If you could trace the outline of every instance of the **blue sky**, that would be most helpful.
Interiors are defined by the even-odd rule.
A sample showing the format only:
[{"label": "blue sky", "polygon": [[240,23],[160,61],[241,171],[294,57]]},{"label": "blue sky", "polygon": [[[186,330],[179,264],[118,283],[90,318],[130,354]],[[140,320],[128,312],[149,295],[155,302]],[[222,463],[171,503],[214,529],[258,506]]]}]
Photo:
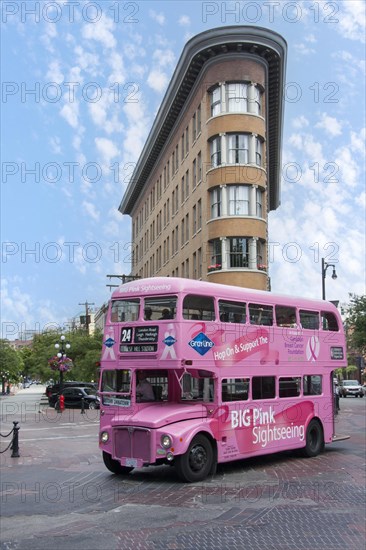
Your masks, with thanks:
[{"label": "blue sky", "polygon": [[130,218],[117,212],[120,201],[184,45],[191,36],[216,27],[235,24],[254,25],[270,28],[282,34],[288,44],[283,151],[281,206],[269,216],[269,266],[273,292],[321,298],[321,257],[336,265],[338,278],[332,281],[330,268],[327,272],[326,287],[327,299],[348,301],[348,293],[365,294],[365,88],[365,63],[364,59],[365,17],[363,1],[250,2],[146,1],[2,2],[2,99],[1,139],[2,143],[1,218],[2,259],[1,268],[2,304],[2,337],[15,338],[18,330],[42,330],[49,322],[61,325],[80,311],[79,303],[87,301],[100,305],[110,298],[106,274],[129,274]]}]

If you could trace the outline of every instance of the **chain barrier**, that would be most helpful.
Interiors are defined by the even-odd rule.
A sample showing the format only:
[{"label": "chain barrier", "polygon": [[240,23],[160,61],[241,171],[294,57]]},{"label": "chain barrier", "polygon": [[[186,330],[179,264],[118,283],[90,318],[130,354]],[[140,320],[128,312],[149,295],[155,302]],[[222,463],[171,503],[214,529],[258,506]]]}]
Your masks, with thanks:
[{"label": "chain barrier", "polygon": [[11,447],[12,451],[11,457],[18,457],[20,456],[19,451],[19,430],[18,423],[17,421],[13,421],[13,428],[8,434],[4,435],[0,433],[0,436],[6,438],[13,434],[13,435],[12,439],[7,447],[2,451],[0,451],[0,455],[1,454],[5,452]]}]

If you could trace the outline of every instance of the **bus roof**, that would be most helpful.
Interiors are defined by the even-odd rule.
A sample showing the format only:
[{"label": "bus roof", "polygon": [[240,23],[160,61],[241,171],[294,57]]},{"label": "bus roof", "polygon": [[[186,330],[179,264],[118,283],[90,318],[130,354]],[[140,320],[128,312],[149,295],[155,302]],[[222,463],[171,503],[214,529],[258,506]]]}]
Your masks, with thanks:
[{"label": "bus roof", "polygon": [[289,305],[319,310],[338,310],[331,302],[281,294],[277,294],[267,291],[253,289],[233,286],[223,284],[176,277],[154,277],[150,278],[140,279],[120,285],[112,294],[112,299],[116,299],[129,296],[142,297],[142,296],[172,294],[183,292],[213,296],[226,299],[248,301],[254,301],[267,304],[274,304]]}]

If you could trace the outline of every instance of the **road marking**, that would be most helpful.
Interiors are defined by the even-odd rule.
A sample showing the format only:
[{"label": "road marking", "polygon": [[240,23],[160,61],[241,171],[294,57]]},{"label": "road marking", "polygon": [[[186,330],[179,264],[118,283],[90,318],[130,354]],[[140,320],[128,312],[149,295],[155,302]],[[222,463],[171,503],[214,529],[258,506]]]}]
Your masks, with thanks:
[{"label": "road marking", "polygon": [[[56,428],[68,428],[69,426],[70,425],[65,426],[61,426],[53,425],[54,426],[50,426],[47,428],[24,428],[20,427],[20,429],[22,433],[27,432],[39,432],[43,430],[48,430]],[[81,427],[79,426],[90,428],[90,427],[94,428],[99,425],[97,424],[86,425],[80,424],[71,424],[74,426]]]},{"label": "road marking", "polygon": [[[92,436],[88,435],[81,435],[77,436],[64,436],[46,437],[42,438],[42,441],[48,440],[65,439],[74,439],[85,438],[89,438]],[[24,438],[23,437],[22,442],[28,442],[35,441],[39,442],[40,440],[37,438],[33,438],[27,439],[29,438]]]}]

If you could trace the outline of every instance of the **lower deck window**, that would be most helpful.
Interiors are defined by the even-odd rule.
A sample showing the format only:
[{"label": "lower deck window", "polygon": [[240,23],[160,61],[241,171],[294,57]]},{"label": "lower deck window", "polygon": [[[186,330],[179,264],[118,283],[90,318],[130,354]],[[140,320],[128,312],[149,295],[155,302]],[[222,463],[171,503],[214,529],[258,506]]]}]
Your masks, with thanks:
[{"label": "lower deck window", "polygon": [[249,379],[245,378],[233,378],[229,379],[222,379],[222,402],[235,401],[243,401],[248,399],[249,391]]},{"label": "lower deck window", "polygon": [[279,379],[279,398],[292,397],[296,397],[300,395],[301,383],[301,377],[284,377]]},{"label": "lower deck window", "polygon": [[270,399],[275,397],[275,376],[260,376],[252,378],[252,399],[255,400],[266,399]]},{"label": "lower deck window", "polygon": [[306,395],[320,395],[322,392],[322,376],[320,375],[307,375],[303,377],[303,394]]}]

